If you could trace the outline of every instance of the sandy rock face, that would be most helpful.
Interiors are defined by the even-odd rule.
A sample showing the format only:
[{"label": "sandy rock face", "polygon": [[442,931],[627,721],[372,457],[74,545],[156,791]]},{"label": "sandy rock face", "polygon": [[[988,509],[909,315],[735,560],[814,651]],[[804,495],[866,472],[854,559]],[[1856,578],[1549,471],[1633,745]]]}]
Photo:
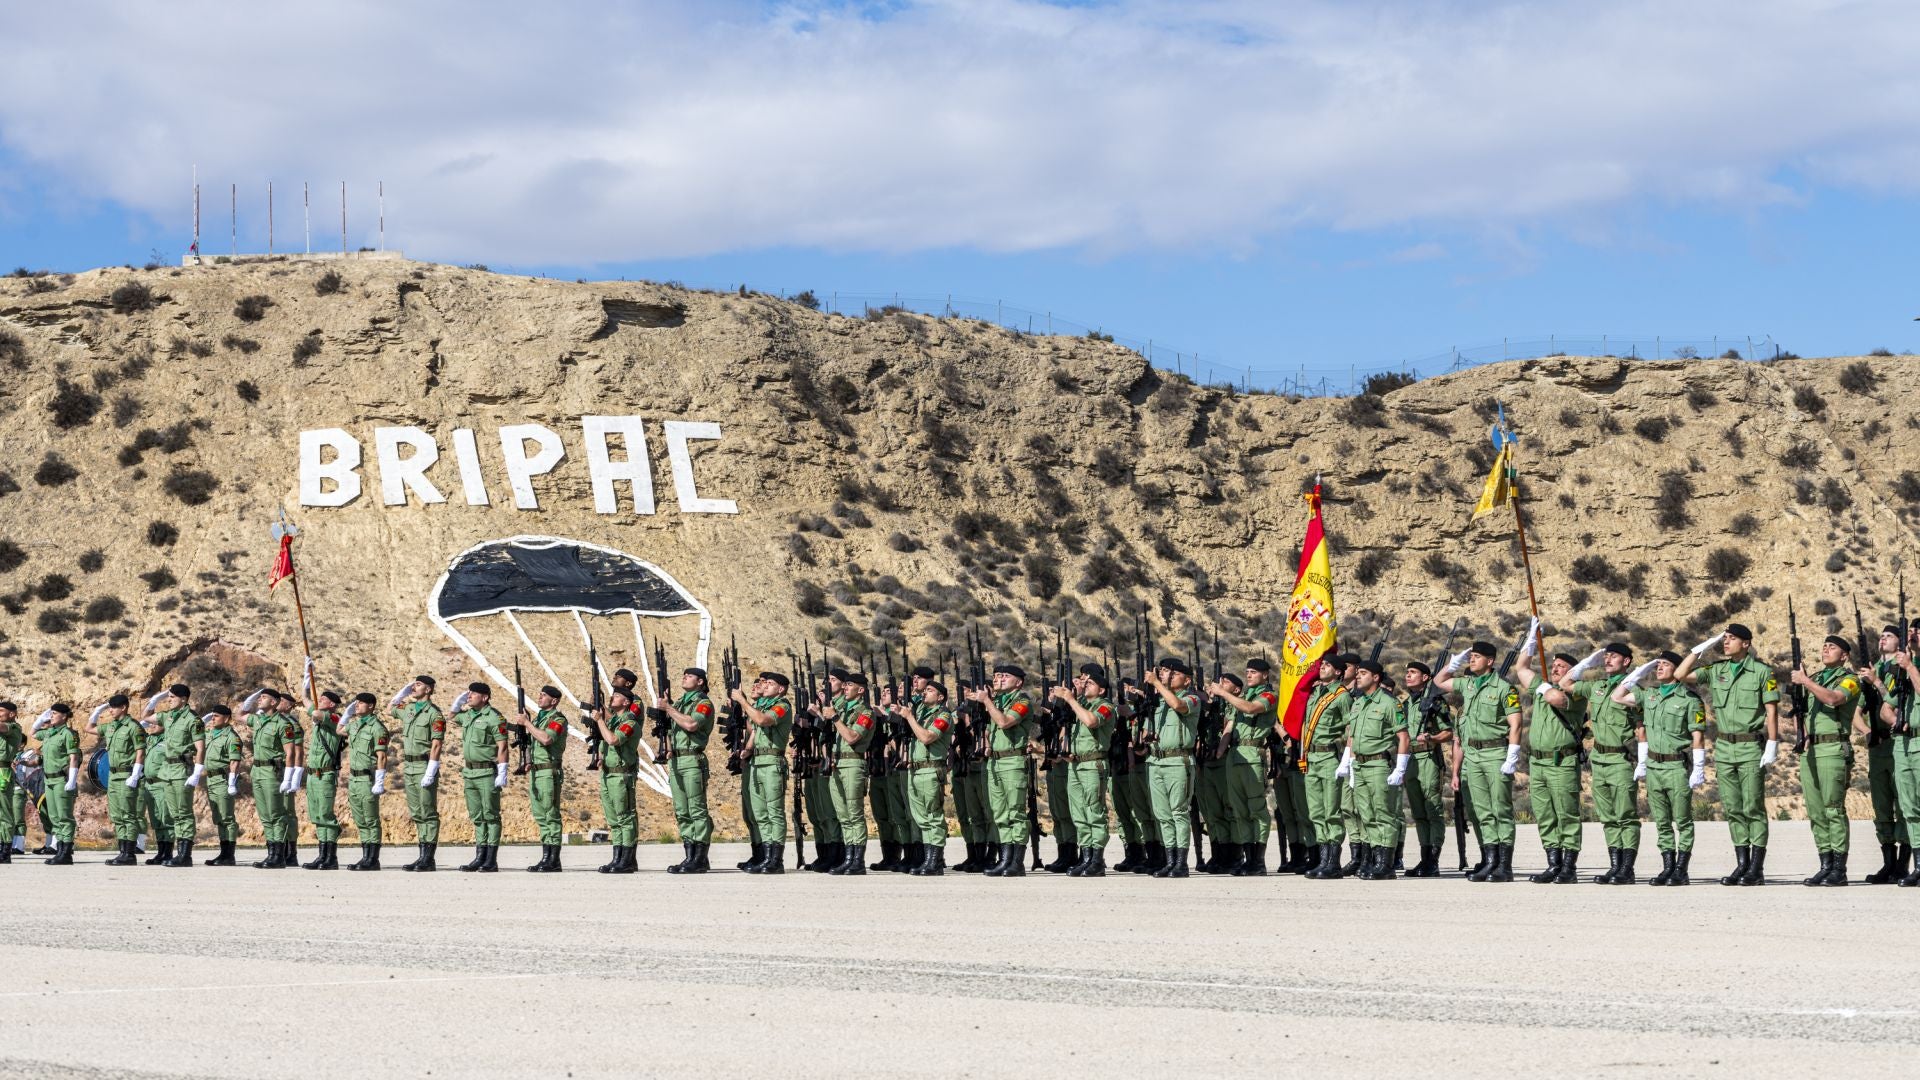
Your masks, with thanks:
[{"label": "sandy rock face", "polygon": [[[265,588],[275,550],[267,528],[282,509],[302,530],[294,550],[321,685],[387,696],[414,673],[439,678],[444,705],[463,684],[522,665],[525,682],[586,689],[585,629],[607,667],[640,667],[658,641],[673,675],[700,656],[701,619],[534,611],[457,623],[466,647],[431,617],[427,601],[454,557],[486,542],[530,534],[605,548],[657,568],[709,613],[710,669],[733,639],[749,675],[803,649],[847,663],[904,638],[914,662],[945,661],[969,625],[1033,670],[1063,621],[1079,660],[1113,644],[1130,674],[1136,616],[1164,650],[1221,643],[1224,658],[1274,650],[1302,524],[1301,486],[1323,476],[1340,614],[1349,644],[1366,645],[1389,612],[1399,615],[1387,657],[1427,656],[1460,615],[1476,635],[1511,641],[1526,600],[1510,520],[1468,521],[1488,460],[1488,409],[1497,394],[1517,423],[1535,572],[1556,650],[1627,638],[1642,650],[1690,645],[1732,616],[1754,625],[1763,655],[1785,662],[1785,600],[1792,594],[1810,650],[1828,632],[1854,633],[1849,596],[1857,594],[1870,634],[1895,614],[1894,586],[1920,498],[1920,420],[1894,391],[1920,374],[1913,357],[1760,362],[1562,357],[1485,366],[1364,398],[1296,401],[1191,384],[1107,342],[1027,336],[983,323],[891,313],[865,320],[823,315],[771,297],[722,295],[640,283],[569,284],[399,261],[317,266],[294,261],[0,281],[0,690],[34,714],[56,699],[84,705],[191,676],[203,701],[236,700],[259,681],[298,682],[302,647],[287,587]],[[339,505],[302,505],[302,434],[332,430],[359,449],[358,496]],[[739,831],[736,790],[717,767],[714,803],[725,833]],[[569,821],[598,817],[596,794],[582,775],[570,786]],[[646,830],[671,829],[665,798],[648,799]],[[523,794],[510,801],[509,829],[530,836]],[[306,502],[337,500],[337,480],[317,481]],[[324,472],[339,439],[307,463]],[[543,468],[544,431],[560,456]]]}]

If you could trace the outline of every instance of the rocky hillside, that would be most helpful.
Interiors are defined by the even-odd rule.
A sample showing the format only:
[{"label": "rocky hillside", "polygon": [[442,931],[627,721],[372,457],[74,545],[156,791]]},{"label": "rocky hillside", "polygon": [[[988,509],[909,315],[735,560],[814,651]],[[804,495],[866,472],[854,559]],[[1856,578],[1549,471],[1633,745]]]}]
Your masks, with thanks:
[{"label": "rocky hillside", "polygon": [[[1272,652],[1302,526],[1301,488],[1322,477],[1345,637],[1365,646],[1388,612],[1397,616],[1389,656],[1431,653],[1458,616],[1477,634],[1511,640],[1527,601],[1510,519],[1468,520],[1491,450],[1485,432],[1497,398],[1518,426],[1534,568],[1556,648],[1626,637],[1642,648],[1690,644],[1734,613],[1756,627],[1761,652],[1784,661],[1786,600],[1792,595],[1809,638],[1852,628],[1852,596],[1872,630],[1893,616],[1895,580],[1920,499],[1920,418],[1892,392],[1920,374],[1914,357],[1657,362],[1565,357],[1490,365],[1360,398],[1295,400],[1191,384],[1108,342],[1030,336],[975,321],[894,312],[832,317],[769,296],[716,294],[642,283],[565,283],[399,261],[277,262],[0,279],[0,692],[35,714],[56,698],[87,705],[116,690],[147,691],[178,675],[219,694],[299,675],[300,635],[286,587],[269,594],[270,523],[283,508],[303,530],[295,552],[322,684],[382,695],[419,670],[453,688],[483,671],[428,615],[428,596],[453,557],[487,541],[531,533],[601,545],[656,565],[712,612],[715,635],[736,639],[746,668],[786,667],[789,649],[850,655],[904,638],[916,662],[942,654],[976,624],[997,653],[1037,662],[1038,639],[1064,620],[1079,650],[1145,615],[1162,648],[1219,632],[1223,653]],[[579,627],[590,624],[606,665],[638,666],[633,628],[620,620],[525,613],[522,629],[569,690],[586,685]],[[588,416],[640,417],[656,508],[635,514],[634,483],[595,484]],[[359,496],[341,506],[301,506],[301,433],[338,429],[361,450]],[[548,678],[509,627],[472,625],[469,643],[500,670],[522,655],[532,684]],[[500,429],[532,424],[556,435],[560,458],[509,467]],[[694,655],[696,619],[646,620],[675,671]],[[694,429],[677,478],[669,422],[720,425],[717,441]],[[413,484],[380,465],[437,453]],[[732,501],[735,514],[682,508],[694,498]],[[611,438],[615,463],[639,440]]]}]

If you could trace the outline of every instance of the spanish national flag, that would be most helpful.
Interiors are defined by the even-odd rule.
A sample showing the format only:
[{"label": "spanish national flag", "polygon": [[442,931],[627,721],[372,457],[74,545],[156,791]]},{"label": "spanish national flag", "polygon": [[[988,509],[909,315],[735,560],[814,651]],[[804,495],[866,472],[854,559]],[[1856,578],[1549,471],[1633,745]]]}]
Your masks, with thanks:
[{"label": "spanish national flag", "polygon": [[1482,494],[1472,515],[1475,520],[1514,501],[1517,489],[1517,480],[1513,465],[1513,446],[1510,437],[1502,446],[1485,481]]},{"label": "spanish national flag", "polygon": [[1282,663],[1279,684],[1279,717],[1289,738],[1300,738],[1308,699],[1318,673],[1319,661],[1335,644],[1335,628],[1330,567],[1321,513],[1321,491],[1318,484],[1304,497],[1309,504],[1310,515],[1299,559],[1296,582],[1292,592],[1282,650]]}]

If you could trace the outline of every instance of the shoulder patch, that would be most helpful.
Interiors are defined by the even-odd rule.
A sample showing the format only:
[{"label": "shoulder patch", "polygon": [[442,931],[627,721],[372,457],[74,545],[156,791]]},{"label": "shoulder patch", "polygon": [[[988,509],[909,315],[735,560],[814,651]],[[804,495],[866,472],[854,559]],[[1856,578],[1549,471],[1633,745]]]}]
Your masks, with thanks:
[{"label": "shoulder patch", "polygon": [[1027,716],[1030,710],[1028,704],[1024,698],[1013,702],[1007,711],[1017,716],[1023,717]]},{"label": "shoulder patch", "polygon": [[1859,689],[1859,684],[1856,679],[1849,677],[1845,677],[1840,680],[1839,687],[1848,693],[1857,693]]},{"label": "shoulder patch", "polygon": [[787,718],[788,713],[787,707],[783,704],[775,704],[770,711],[776,720]]},{"label": "shoulder patch", "polygon": [[853,719],[853,724],[863,729],[870,728],[873,722],[872,717],[866,713],[862,713]]},{"label": "shoulder patch", "polygon": [[713,715],[713,708],[710,702],[704,700],[696,706],[695,711],[698,715],[705,717],[709,717]]},{"label": "shoulder patch", "polygon": [[948,731],[949,724],[946,718],[937,716],[931,720],[931,725],[935,730],[943,732]]},{"label": "shoulder patch", "polygon": [[443,734],[446,728],[446,722],[442,719],[436,719],[432,724],[432,732],[435,734]]},{"label": "shoulder patch", "polygon": [[1115,712],[1110,704],[1103,703],[1095,709],[1096,714],[1103,718],[1111,719]]},{"label": "shoulder patch", "polygon": [[507,725],[503,722],[496,725],[496,730],[498,735],[504,738],[507,734]]},{"label": "shoulder patch", "polygon": [[1277,705],[1277,695],[1272,691],[1263,691],[1255,700],[1263,702],[1270,706]]},{"label": "shoulder patch", "polygon": [[1509,688],[1506,694],[1505,699],[1506,708],[1510,710],[1517,709],[1520,703],[1518,692],[1516,690]]},{"label": "shoulder patch", "polygon": [[1765,682],[1765,686],[1766,690],[1771,691],[1777,690],[1777,677],[1773,675],[1769,675]]},{"label": "shoulder patch", "polygon": [[548,730],[552,732],[558,732],[562,730],[564,726],[563,722],[559,720],[550,720],[547,725]]}]

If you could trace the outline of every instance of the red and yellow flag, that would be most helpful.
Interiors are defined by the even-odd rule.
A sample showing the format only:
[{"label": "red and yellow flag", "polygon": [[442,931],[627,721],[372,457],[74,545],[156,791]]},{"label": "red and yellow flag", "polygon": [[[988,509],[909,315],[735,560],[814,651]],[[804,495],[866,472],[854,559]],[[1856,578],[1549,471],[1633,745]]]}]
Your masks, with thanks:
[{"label": "red and yellow flag", "polygon": [[1307,702],[1318,673],[1320,657],[1334,647],[1335,629],[1330,567],[1321,513],[1321,493],[1318,483],[1304,498],[1309,503],[1310,514],[1298,564],[1296,582],[1291,595],[1284,639],[1278,698],[1279,717],[1289,737],[1300,738]]}]

